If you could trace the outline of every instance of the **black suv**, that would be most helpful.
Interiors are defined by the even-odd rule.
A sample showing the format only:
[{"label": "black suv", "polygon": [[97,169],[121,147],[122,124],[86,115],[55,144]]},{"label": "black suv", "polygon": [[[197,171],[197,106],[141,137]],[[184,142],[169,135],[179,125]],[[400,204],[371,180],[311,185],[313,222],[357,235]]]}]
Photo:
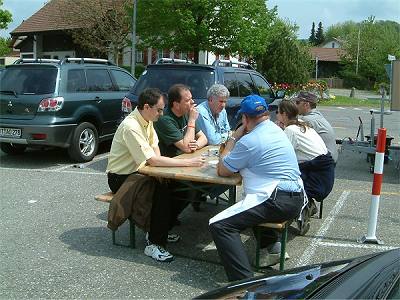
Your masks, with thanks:
[{"label": "black suv", "polygon": [[125,95],[133,86],[136,80],[130,73],[106,60],[87,58],[67,58],[62,60],[40,59],[21,59],[14,64],[7,66],[0,76],[0,145],[3,152],[10,154],[18,154],[23,152],[27,146],[51,146],[67,148],[70,156],[74,161],[83,162],[92,160],[97,152],[99,142],[112,138],[122,117],[121,110],[121,101]]},{"label": "black suv", "polygon": [[155,64],[149,65],[139,78],[135,85],[127,96],[123,100],[122,108],[124,113],[129,113],[136,104],[139,94],[146,88],[154,87],[159,89],[166,94],[168,90],[173,84],[180,83],[185,84],[190,87],[193,97],[198,104],[206,100],[207,91],[213,84],[217,83],[224,84],[230,92],[230,97],[226,108],[230,125],[234,129],[238,121],[236,114],[240,105],[241,100],[246,96],[252,94],[257,94],[264,98],[268,104],[274,102],[270,107],[270,111],[275,115],[276,107],[274,100],[284,98],[284,93],[279,92],[275,93],[265,78],[248,64],[240,62],[234,62],[227,60],[217,60],[211,65],[206,65],[194,64],[189,61],[163,58],[158,60]]}]

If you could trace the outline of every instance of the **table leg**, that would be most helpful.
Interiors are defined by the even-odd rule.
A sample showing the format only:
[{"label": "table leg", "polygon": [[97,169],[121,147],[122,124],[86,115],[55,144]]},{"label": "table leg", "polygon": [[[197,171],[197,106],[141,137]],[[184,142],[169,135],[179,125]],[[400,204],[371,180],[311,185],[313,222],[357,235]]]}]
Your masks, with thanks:
[{"label": "table leg", "polygon": [[236,186],[230,186],[229,189],[229,203],[230,205],[234,205],[236,202]]}]

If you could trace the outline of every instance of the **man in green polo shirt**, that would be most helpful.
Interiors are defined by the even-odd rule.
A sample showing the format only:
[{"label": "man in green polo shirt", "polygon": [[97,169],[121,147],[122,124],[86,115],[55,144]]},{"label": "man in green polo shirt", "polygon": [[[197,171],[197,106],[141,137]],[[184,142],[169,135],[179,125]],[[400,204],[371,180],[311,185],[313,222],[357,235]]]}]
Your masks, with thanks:
[{"label": "man in green polo shirt", "polygon": [[190,153],[207,145],[207,139],[205,135],[200,129],[196,121],[199,115],[191,93],[189,87],[182,84],[176,84],[171,87],[168,92],[168,108],[165,113],[154,125],[156,131],[160,142],[159,143],[160,150],[162,155],[170,157],[173,157],[183,153]]},{"label": "man in green polo shirt", "polygon": [[[168,90],[168,108],[163,115],[154,125],[156,131],[159,139],[159,146],[162,155],[172,157],[185,153],[190,153],[202,148],[207,145],[208,141],[205,135],[200,129],[196,121],[200,117],[188,86],[181,84],[175,84]],[[187,205],[188,201],[177,200],[177,198],[190,199],[196,198],[199,201],[205,201],[205,198],[200,198],[197,192],[174,192],[175,197],[173,210],[175,213],[177,223],[179,224],[177,217]],[[170,183],[171,190],[181,187],[178,182]],[[199,203],[193,203],[194,210],[199,211]]]}]

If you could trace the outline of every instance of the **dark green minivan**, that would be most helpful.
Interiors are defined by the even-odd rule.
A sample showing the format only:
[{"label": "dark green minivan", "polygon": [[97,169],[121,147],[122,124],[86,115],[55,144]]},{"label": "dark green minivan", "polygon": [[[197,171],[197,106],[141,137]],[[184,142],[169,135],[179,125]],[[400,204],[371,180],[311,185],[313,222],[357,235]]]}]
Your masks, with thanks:
[{"label": "dark green minivan", "polygon": [[21,154],[27,147],[42,146],[50,146],[67,148],[70,156],[75,162],[83,162],[90,161],[96,155],[99,143],[112,138],[122,117],[121,112],[122,99],[134,84],[136,80],[132,75],[123,69],[104,59],[76,58],[67,58],[62,60],[40,59],[22,59],[7,67],[0,75],[0,145],[3,152],[10,154]]}]

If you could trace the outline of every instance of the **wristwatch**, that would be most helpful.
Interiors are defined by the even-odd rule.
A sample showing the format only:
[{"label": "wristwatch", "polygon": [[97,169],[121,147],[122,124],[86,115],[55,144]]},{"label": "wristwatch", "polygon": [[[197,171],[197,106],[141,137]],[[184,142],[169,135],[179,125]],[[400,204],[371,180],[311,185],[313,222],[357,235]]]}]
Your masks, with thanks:
[{"label": "wristwatch", "polygon": [[236,138],[234,136],[230,136],[229,139],[230,140],[234,140],[232,141],[236,142]]}]

